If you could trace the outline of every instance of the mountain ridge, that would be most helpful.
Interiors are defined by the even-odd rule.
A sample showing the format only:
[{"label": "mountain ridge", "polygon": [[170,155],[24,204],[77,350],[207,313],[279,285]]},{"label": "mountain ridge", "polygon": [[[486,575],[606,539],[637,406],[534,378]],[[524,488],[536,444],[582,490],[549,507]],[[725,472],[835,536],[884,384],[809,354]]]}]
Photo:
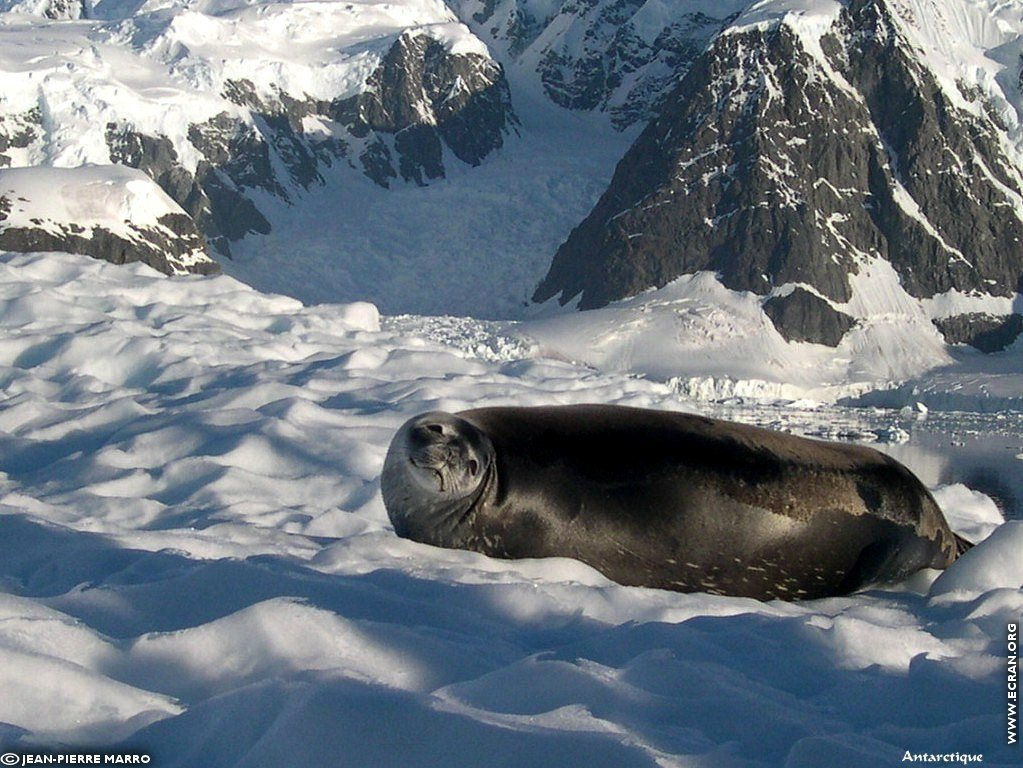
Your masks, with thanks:
[{"label": "mountain ridge", "polygon": [[[834,306],[832,317],[852,298],[848,278],[865,258],[879,256],[895,264],[905,290],[918,299],[953,290],[1010,296],[1020,292],[1023,273],[1023,198],[1020,171],[1002,150],[1001,126],[983,106],[971,112],[957,106],[916,55],[886,0],[853,0],[848,3],[777,3],[784,12],[772,18],[763,13],[721,34],[689,70],[662,110],[623,158],[605,195],[559,250],[533,298],[540,303],[558,295],[562,305],[579,296],[579,309],[593,308],[668,283],[680,275],[706,269],[716,272],[727,287],[779,300],[778,291],[788,285],[804,285]],[[778,328],[788,338],[805,338],[809,329],[799,323]],[[982,97],[967,91],[960,97],[972,102]],[[821,13],[830,4],[834,17]]]},{"label": "mountain ridge", "polygon": [[439,0],[415,0],[395,5],[377,2],[248,4],[207,0],[131,5],[103,0],[83,6],[83,13],[51,14],[52,4],[4,2],[0,30],[7,52],[0,63],[7,89],[0,131],[0,166],[120,164],[144,170],[193,218],[217,252],[230,257],[233,245],[248,235],[266,235],[271,228],[265,194],[290,205],[310,188],[324,183],[323,172],[342,163],[386,188],[395,179],[418,184],[443,177],[450,163],[477,165],[515,131],[516,120],[500,65]]}]

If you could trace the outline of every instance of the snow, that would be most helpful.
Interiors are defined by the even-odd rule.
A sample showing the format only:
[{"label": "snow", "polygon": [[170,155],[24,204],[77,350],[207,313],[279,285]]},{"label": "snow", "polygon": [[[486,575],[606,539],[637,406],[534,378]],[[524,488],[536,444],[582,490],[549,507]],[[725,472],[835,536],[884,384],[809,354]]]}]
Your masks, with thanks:
[{"label": "snow", "polygon": [[812,27],[818,37],[830,28],[836,20],[844,4],[835,0],[759,0],[748,5],[728,30],[730,34],[754,28],[770,28],[781,22],[788,23],[799,28]]},{"label": "snow", "polygon": [[1020,296],[1010,297],[1000,297],[969,293],[964,293],[954,289],[942,294],[938,294],[921,302],[930,318],[937,319],[952,317],[963,314],[990,314],[996,316],[1006,316],[1012,313],[1020,300]]},{"label": "snow", "polygon": [[968,541],[979,542],[989,537],[1003,522],[1003,517],[994,502],[987,496],[960,483],[942,486],[934,495],[942,509],[951,511],[948,517],[950,523],[956,531]]},{"label": "snow", "polygon": [[742,380],[770,378],[777,371],[776,381],[782,383],[781,369],[785,369],[785,383],[797,389],[803,382],[799,366],[788,350],[788,346],[761,309],[761,298],[753,294],[739,294],[725,288],[712,273],[706,272],[676,279],[669,286],[600,309],[524,321],[517,330],[538,343],[541,353],[578,360],[601,370],[633,371],[664,380],[674,377],[729,375]]},{"label": "snow", "polygon": [[1023,565],[1019,556],[1023,542],[1023,521],[1009,521],[1002,525],[975,548],[963,555],[961,566],[942,574],[932,586],[931,595],[936,600],[950,599],[954,595],[964,600],[973,600],[984,597],[994,591],[1023,587]]},{"label": "snow", "polygon": [[274,228],[267,237],[249,238],[231,246],[236,258],[222,264],[226,272],[261,290],[289,293],[306,303],[371,300],[386,314],[457,315],[491,319],[516,319],[528,314],[531,295],[550,264],[551,256],[574,226],[589,212],[610,180],[616,162],[633,137],[610,133],[599,119],[568,113],[548,103],[532,103],[513,83],[513,106],[522,123],[520,134],[474,169],[446,162],[447,177],[422,188],[409,185],[383,189],[361,175],[339,168],[324,172],[327,184],[303,194],[301,205],[291,206],[265,196],[258,201]]},{"label": "snow", "polygon": [[998,83],[1001,71],[1007,62],[1001,60],[1009,47],[1019,47],[1023,24],[1019,3],[1000,0],[958,0],[954,2],[939,2],[935,0],[889,0],[903,31],[914,46],[925,55],[927,63],[939,77],[945,89],[957,102],[964,102],[956,84],[959,80],[980,86],[984,92],[1004,103],[1007,98],[1019,104],[1017,95],[1010,91],[1003,92]]},{"label": "snow", "polygon": [[[10,229],[24,229],[33,237],[45,232],[60,241],[70,238],[87,241],[102,234],[140,245],[143,249],[164,248],[169,241],[178,246],[187,242],[187,248],[178,248],[179,253],[167,255],[166,266],[171,272],[184,274],[198,265],[214,266],[197,231],[193,230],[191,238],[179,228],[182,221],[190,221],[184,211],[151,179],[143,172],[123,166],[109,165],[85,165],[72,168],[41,167],[0,169],[0,233]],[[67,245],[68,250],[74,250],[79,246]]]},{"label": "snow", "polygon": [[[1023,409],[1023,363],[1018,345],[992,357],[945,347],[930,321],[976,310],[1005,314],[1021,299],[951,293],[919,302],[906,294],[890,266],[865,256],[844,311],[861,321],[837,349],[785,342],[762,312],[763,297],[726,290],[713,274],[686,275],[666,287],[590,313],[524,307],[555,248],[595,202],[631,135],[605,136],[603,118],[568,114],[541,100],[531,68],[545,44],[582,45],[557,24],[508,73],[523,133],[476,169],[459,168],[428,188],[380,189],[345,168],[291,206],[260,198],[275,232],[238,245],[226,277],[165,279],[139,265],[120,267],[60,254],[0,255],[0,748],[132,746],[162,765],[373,765],[858,766],[901,762],[906,751],[982,753],[991,767],[1019,763],[1004,741],[1005,627],[1022,616],[1023,420],[1005,409]],[[704,411],[821,437],[869,441],[907,463],[929,485],[957,531],[979,544],[949,571],[844,598],[789,604],[621,587],[574,560],[503,561],[416,544],[394,536],[379,496],[379,473],[391,434],[411,415],[433,409],[581,402]],[[246,76],[261,90],[333,98],[360,87],[396,35],[411,26],[459,52],[487,52],[442,2],[99,1],[88,20],[54,23],[14,13],[0,15],[1,103],[6,114],[40,109],[37,141],[7,150],[15,165],[58,168],[0,170],[0,191],[17,190],[15,216],[68,224],[87,216],[116,225],[159,217],[168,202],[135,172],[85,165],[109,163],[103,132],[110,120],[130,113],[138,130],[165,135],[186,150],[188,125],[237,108],[219,97],[226,80]],[[951,88],[978,84],[1019,140],[1015,79],[1022,4],[985,0],[899,1],[901,23]],[[743,24],[787,23],[815,42],[840,5],[787,0],[749,4]],[[674,4],[653,0],[640,5],[631,23],[647,39],[666,24]],[[843,398],[897,409],[847,411],[822,404]],[[552,18],[559,6],[547,0],[520,4],[538,19]],[[739,4],[689,3],[713,17]],[[38,11],[33,1],[1,7]]]},{"label": "snow", "polygon": [[[518,323],[514,331],[538,344],[539,353],[580,361],[599,369],[638,373],[662,380],[673,380],[689,394],[704,399],[720,399],[738,395],[794,399],[807,398],[833,401],[915,379],[958,363],[930,320],[953,308],[965,310],[975,307],[1005,308],[1006,302],[989,298],[945,296],[925,303],[908,295],[891,265],[879,258],[865,258],[851,279],[852,299],[832,306],[859,321],[835,349],[817,344],[786,342],[761,308],[765,297],[729,290],[710,272],[682,276],[664,288],[583,313],[560,313]],[[794,284],[779,286],[772,296],[792,292]]]},{"label": "snow", "polygon": [[[922,572],[905,584],[846,597],[794,604],[621,587],[573,560],[496,561],[474,553],[436,549],[394,537],[378,494],[378,475],[392,431],[415,412],[484,405],[601,402],[693,410],[666,384],[531,355],[520,342],[496,343],[497,325],[381,317],[370,304],[304,306],[291,298],[259,293],[227,276],[163,278],[139,264],[122,267],[57,253],[0,256],[0,647],[0,741],[4,752],[56,745],[142,750],[158,765],[419,765],[854,766],[900,761],[906,751],[983,753],[986,766],[1016,765],[1016,754],[1004,744],[1005,627],[1023,614],[1020,522],[1003,523],[989,497],[959,482],[935,489],[956,528],[983,541],[947,573]],[[835,417],[806,401],[792,413],[820,427]]]}]

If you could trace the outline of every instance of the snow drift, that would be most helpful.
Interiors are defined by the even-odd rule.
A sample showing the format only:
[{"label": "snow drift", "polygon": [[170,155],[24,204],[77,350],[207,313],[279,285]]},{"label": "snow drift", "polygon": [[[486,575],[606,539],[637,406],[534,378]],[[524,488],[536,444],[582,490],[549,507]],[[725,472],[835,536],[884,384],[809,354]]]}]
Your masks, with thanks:
[{"label": "snow drift", "polygon": [[485,405],[597,401],[673,409],[690,407],[666,385],[549,360],[520,359],[521,347],[492,345],[486,358],[426,340],[411,319],[382,319],[371,304],[305,307],[290,298],[259,294],[230,278],[162,278],[146,268],[45,253],[0,258],[0,655],[5,696],[0,701],[0,740],[5,751],[57,745],[112,746],[146,751],[158,765],[541,765],[559,764],[784,766],[855,765],[900,760],[906,751],[983,753],[985,765],[1016,765],[1015,753],[1004,745],[1005,626],[1023,613],[1019,523],[1002,523],[987,498],[961,488],[940,489],[939,497],[957,528],[986,539],[947,574],[924,573],[897,588],[801,604],[770,603],[620,587],[573,560],[495,561],[473,553],[434,549],[394,537],[378,494],[378,475],[392,431],[414,412]]}]

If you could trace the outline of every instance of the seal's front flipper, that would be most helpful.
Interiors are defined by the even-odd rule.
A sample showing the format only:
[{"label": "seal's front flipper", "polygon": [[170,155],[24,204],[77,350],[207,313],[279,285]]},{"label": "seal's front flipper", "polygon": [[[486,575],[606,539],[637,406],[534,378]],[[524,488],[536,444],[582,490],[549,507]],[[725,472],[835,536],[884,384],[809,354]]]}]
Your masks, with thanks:
[{"label": "seal's front flipper", "polygon": [[896,566],[901,548],[899,539],[883,539],[871,543],[862,550],[855,563],[846,575],[839,588],[838,594],[852,593],[870,585],[897,580],[901,574]]}]

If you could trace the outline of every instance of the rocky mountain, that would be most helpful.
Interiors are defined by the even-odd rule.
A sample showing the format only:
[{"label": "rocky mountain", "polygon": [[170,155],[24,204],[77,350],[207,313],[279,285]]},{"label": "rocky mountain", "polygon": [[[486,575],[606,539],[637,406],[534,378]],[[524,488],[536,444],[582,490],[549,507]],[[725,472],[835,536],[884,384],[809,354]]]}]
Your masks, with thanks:
[{"label": "rocky mountain", "polygon": [[[579,309],[598,307],[698,271],[713,270],[726,287],[763,296],[764,310],[787,339],[835,345],[856,321],[850,278],[874,258],[894,266],[905,292],[922,301],[951,293],[1011,297],[1023,290],[1023,178],[1013,141],[1020,120],[1009,99],[1018,99],[1019,63],[991,68],[999,74],[979,85],[957,75],[950,59],[962,51],[939,50],[933,38],[949,32],[937,24],[946,18],[937,5],[905,0],[850,0],[846,2],[759,2],[722,32],[694,62],[618,166],[609,189],[561,247],[533,299],[578,302]],[[1018,322],[972,313],[935,319],[948,340],[1001,348],[1018,334]],[[990,16],[986,44],[1003,43],[1002,57],[1019,46],[1018,30],[998,26]],[[948,15],[986,12],[976,3],[961,2]],[[1005,329],[991,342],[992,322]]]},{"label": "rocky mountain", "polygon": [[448,0],[463,20],[509,65],[523,70],[551,101],[568,109],[607,113],[614,128],[621,130],[644,123],[654,116],[662,99],[715,35],[728,25],[749,3],[738,0],[693,0],[677,3],[665,3],[661,0],[568,0],[562,3],[545,0]]},{"label": "rocky mountain", "polygon": [[250,234],[268,234],[267,200],[291,205],[335,168],[350,167],[384,188],[396,183],[424,184],[443,177],[451,164],[477,165],[517,129],[503,68],[439,0],[421,0],[395,5],[379,3],[248,3],[217,0],[129,3],[111,0],[82,4],[59,0],[0,3],[0,74],[6,89],[0,104],[0,166],[73,166],[86,162],[124,165],[144,171],[190,216],[215,250],[230,256],[231,244]]}]

